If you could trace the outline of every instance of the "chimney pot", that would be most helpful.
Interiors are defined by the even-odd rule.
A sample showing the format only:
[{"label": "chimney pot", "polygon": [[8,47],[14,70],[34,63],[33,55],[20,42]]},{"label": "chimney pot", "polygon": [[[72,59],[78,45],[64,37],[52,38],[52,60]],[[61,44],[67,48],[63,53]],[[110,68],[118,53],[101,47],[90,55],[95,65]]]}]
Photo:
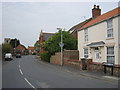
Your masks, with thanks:
[{"label": "chimney pot", "polygon": [[96,5],[94,5],[94,10],[96,7]]},{"label": "chimney pot", "polygon": [[95,18],[101,15],[101,8],[100,10],[99,5],[96,6],[95,4],[94,7],[92,10],[92,17]]},{"label": "chimney pot", "polygon": [[99,9],[99,5],[98,4],[97,9]]}]

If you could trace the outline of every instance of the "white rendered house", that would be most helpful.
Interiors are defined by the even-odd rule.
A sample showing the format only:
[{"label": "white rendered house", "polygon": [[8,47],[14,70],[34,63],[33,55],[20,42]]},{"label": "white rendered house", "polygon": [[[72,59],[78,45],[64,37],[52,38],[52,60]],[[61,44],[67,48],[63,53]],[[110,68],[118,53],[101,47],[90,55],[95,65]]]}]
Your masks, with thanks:
[{"label": "white rendered house", "polygon": [[91,60],[95,63],[103,64],[101,63],[105,62],[110,63],[110,64],[114,64],[119,66],[120,64],[120,29],[119,31],[120,27],[119,23],[120,17],[120,7],[114,9],[106,13],[101,15],[101,8],[100,10],[99,6],[94,5],[94,9],[93,7],[92,12],[93,19],[84,25],[80,28],[79,27],[78,36],[78,44],[79,56],[79,60],[84,57],[85,58],[93,59]]}]

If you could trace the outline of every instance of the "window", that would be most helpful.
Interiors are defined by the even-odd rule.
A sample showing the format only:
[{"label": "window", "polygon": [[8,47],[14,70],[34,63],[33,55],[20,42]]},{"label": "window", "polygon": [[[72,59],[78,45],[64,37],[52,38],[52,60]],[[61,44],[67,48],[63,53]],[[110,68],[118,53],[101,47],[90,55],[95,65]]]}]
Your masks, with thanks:
[{"label": "window", "polygon": [[112,19],[111,19],[107,21],[107,37],[109,38],[113,37],[113,26]]},{"label": "window", "polygon": [[99,48],[97,46],[95,49],[95,60],[98,61],[99,61],[100,57]]},{"label": "window", "polygon": [[84,32],[84,41],[87,42],[88,40],[88,29],[85,29]]},{"label": "window", "polygon": [[110,47],[107,47],[107,62],[110,63],[114,63],[115,58],[114,53],[114,46]]},{"label": "window", "polygon": [[84,58],[88,58],[88,48],[84,48]]}]

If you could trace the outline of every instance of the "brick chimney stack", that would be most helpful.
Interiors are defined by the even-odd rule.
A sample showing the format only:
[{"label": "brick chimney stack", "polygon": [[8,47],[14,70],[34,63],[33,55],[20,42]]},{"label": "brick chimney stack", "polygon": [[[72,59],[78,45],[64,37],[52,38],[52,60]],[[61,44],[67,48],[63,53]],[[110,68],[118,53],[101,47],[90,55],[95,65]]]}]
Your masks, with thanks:
[{"label": "brick chimney stack", "polygon": [[92,18],[95,18],[101,15],[101,8],[100,10],[99,5],[96,6],[95,4],[92,10]]}]

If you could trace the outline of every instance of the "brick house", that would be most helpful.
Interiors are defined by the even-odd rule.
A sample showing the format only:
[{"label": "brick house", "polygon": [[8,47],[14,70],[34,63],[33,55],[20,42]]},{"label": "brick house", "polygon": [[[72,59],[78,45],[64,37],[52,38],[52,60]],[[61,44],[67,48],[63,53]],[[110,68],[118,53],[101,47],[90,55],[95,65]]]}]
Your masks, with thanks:
[{"label": "brick house", "polygon": [[77,41],[78,39],[78,29],[91,20],[93,19],[91,18],[88,19],[74,26],[68,30],[74,37]]},{"label": "brick house", "polygon": [[28,50],[29,54],[33,54],[35,51],[33,46],[28,46]]},{"label": "brick house", "polygon": [[21,44],[17,46],[16,49],[17,54],[18,53],[25,54],[27,49],[26,48],[24,45]]},{"label": "brick house", "polygon": [[42,43],[47,40],[49,40],[47,39],[53,35],[55,34],[53,33],[46,33],[41,31],[43,30],[41,30],[39,38],[39,46],[40,44],[39,48],[40,46],[39,52],[40,54],[46,52],[42,47]]},{"label": "brick house", "polygon": [[92,10],[92,20],[88,22],[78,29],[78,45],[79,55],[79,59],[80,61],[82,57],[92,59],[92,62],[96,64],[102,64],[104,62],[111,64],[113,64],[120,67],[120,35],[120,30],[118,28],[119,24],[118,19],[120,19],[120,7],[114,9],[108,12],[101,15],[101,8],[100,10],[99,6],[94,5],[94,8]]}]

